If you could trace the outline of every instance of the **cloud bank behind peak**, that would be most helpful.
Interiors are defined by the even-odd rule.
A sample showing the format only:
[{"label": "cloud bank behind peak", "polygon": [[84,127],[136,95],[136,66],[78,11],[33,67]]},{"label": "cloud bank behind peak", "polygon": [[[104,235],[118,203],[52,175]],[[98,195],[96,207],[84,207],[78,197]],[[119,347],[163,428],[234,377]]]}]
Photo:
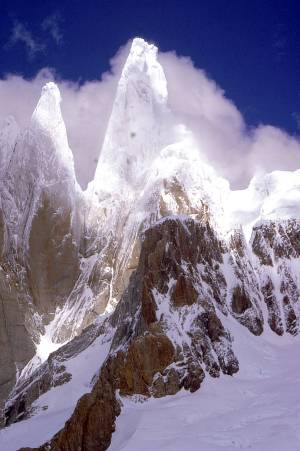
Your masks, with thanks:
[{"label": "cloud bank behind peak", "polygon": [[[184,124],[193,132],[200,151],[219,173],[229,179],[232,187],[239,188],[247,186],[251,177],[258,173],[279,169],[284,170],[294,170],[300,168],[300,141],[284,131],[269,125],[261,125],[255,128],[249,128],[235,105],[227,98],[222,90],[214,81],[209,79],[203,70],[197,69],[189,58],[178,56],[175,52],[159,53],[159,60],[164,69],[168,84],[169,106],[180,123]],[[48,68],[43,69],[32,79],[28,80],[19,75],[10,74],[0,81],[0,125],[8,115],[14,115],[21,128],[26,127],[39,98],[42,86],[48,81],[55,80],[60,89],[62,97],[62,111],[68,133],[69,143],[74,155],[76,172],[79,183],[84,187],[93,177],[115,95],[120,74],[129,50],[130,43],[122,47],[110,62],[110,71],[103,74],[100,79],[81,83],[61,79],[54,71]]]}]

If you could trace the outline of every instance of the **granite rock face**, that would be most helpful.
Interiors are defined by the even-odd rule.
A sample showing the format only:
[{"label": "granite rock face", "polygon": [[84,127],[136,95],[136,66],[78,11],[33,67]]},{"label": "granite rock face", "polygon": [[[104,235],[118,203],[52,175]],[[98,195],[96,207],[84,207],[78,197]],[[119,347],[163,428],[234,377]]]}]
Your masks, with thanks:
[{"label": "granite rock face", "polygon": [[252,243],[252,249],[258,260],[257,268],[260,273],[262,295],[268,310],[268,322],[272,330],[280,336],[285,332],[294,335],[299,334],[299,307],[300,297],[298,277],[298,261],[300,254],[299,244],[300,230],[300,222],[293,219],[282,221],[267,221],[260,225],[254,227],[251,241]]},{"label": "granite rock face", "polygon": [[[115,418],[119,411],[122,396],[131,396],[135,395],[160,397],[177,393],[182,387],[192,392],[199,389],[206,375],[217,378],[221,372],[231,375],[238,371],[239,365],[232,347],[233,337],[223,324],[221,319],[230,315],[257,336],[262,332],[264,325],[262,312],[264,303],[270,313],[271,298],[277,309],[268,320],[271,328],[277,333],[283,333],[283,323],[289,333],[297,333],[297,318],[283,291],[282,298],[285,318],[281,318],[271,277],[266,281],[264,272],[258,272],[256,256],[247,245],[241,231],[235,231],[227,243],[219,238],[208,220],[196,221],[188,217],[171,216],[158,221],[141,235],[141,251],[137,267],[130,277],[129,283],[113,313],[98,326],[90,326],[77,337],[51,355],[48,360],[29,377],[19,381],[11,395],[6,407],[6,424],[11,423],[34,414],[31,407],[33,401],[53,386],[63,383],[72,383],[72,376],[65,371],[65,362],[87,348],[99,336],[112,335],[109,355],[99,374],[110,374],[110,381],[95,383],[93,390],[79,402],[73,415],[65,427],[51,443],[52,449],[72,449],[78,439],[77,431],[84,441],[91,440],[86,446],[108,446],[107,437],[113,432]],[[91,430],[83,425],[89,416],[89,409],[102,409],[105,402],[109,403],[108,418],[103,419],[108,435],[97,437],[98,429],[94,429],[95,438],[91,437]],[[286,256],[279,267],[280,272],[283,264],[287,267],[289,261]],[[103,384],[111,395],[107,398],[102,392]],[[286,268],[282,275],[288,276]],[[279,323],[282,329],[277,329]]]},{"label": "granite rock face", "polygon": [[9,131],[0,133],[0,157],[2,164],[0,178],[0,253],[1,277],[0,300],[2,313],[0,319],[2,324],[1,331],[0,354],[3,361],[0,374],[0,411],[7,396],[24,367],[36,353],[36,347],[45,331],[45,327],[53,318],[57,309],[64,304],[79,274],[81,222],[79,208],[82,201],[75,177],[72,153],[68,147],[65,128],[61,117],[59,92],[55,84],[51,83],[43,88],[41,97],[28,128],[21,133],[17,131],[13,136],[10,130],[13,125],[9,122]]},{"label": "granite rock face", "polygon": [[[233,323],[237,322],[258,337],[267,327],[278,335],[299,333],[300,301],[299,297],[300,215],[290,194],[297,198],[300,172],[286,173],[276,172],[253,180],[245,191],[231,192],[228,182],[216,174],[213,168],[204,162],[190,131],[176,120],[168,105],[167,81],[157,57],[157,48],[140,39],[135,39],[122,72],[94,179],[84,193],[77,184],[73,160],[60,110],[60,93],[53,82],[46,85],[28,128],[20,133],[11,118],[0,136],[0,407],[4,407],[3,422],[8,426],[39,413],[38,398],[55,387],[73,387],[74,377],[69,363],[100,343],[109,347],[106,358],[85,386],[87,393],[79,399],[75,410],[63,428],[40,450],[103,450],[108,448],[122,404],[122,397],[131,396],[142,399],[176,394],[181,389],[197,391],[208,376],[217,379],[221,374],[234,375],[239,369],[238,357],[234,351]],[[51,349],[61,345],[55,352],[41,356],[40,347],[44,338]]]},{"label": "granite rock face", "polygon": [[[115,397],[117,392],[119,397],[135,395],[159,397],[175,393],[184,388],[193,392],[199,389],[207,371],[212,377],[218,377],[221,371],[227,374],[233,374],[238,371],[238,362],[232,349],[230,332],[224,328],[216,312],[213,299],[208,293],[205,299],[195,268],[199,259],[208,258],[213,266],[215,258],[221,258],[220,249],[212,250],[210,241],[206,246],[202,240],[208,234],[213,242],[216,238],[207,224],[200,224],[188,219],[184,221],[174,218],[167,219],[146,230],[142,242],[141,255],[137,269],[131,276],[128,287],[112,315],[106,319],[98,330],[93,325],[76,339],[88,346],[90,342],[90,336],[105,335],[106,330],[113,330],[110,352],[91,393],[85,395],[78,403],[74,413],[64,428],[47,446],[51,449],[75,449],[76,444],[81,443],[81,449],[107,449],[114,426],[115,417],[120,413],[120,398]],[[15,393],[6,412],[7,422],[16,421],[21,413],[19,407],[27,406],[22,416],[30,415],[30,404],[36,397],[35,393],[40,390],[48,379],[57,380],[50,368],[52,362],[63,362],[63,356],[71,349],[78,351],[79,346],[72,342],[52,354],[42,373],[37,373]],[[173,295],[178,280],[181,287],[180,305],[174,304]],[[187,291],[181,281],[183,277],[189,277],[190,282]],[[93,426],[94,419],[98,417],[104,428]],[[195,237],[199,238],[199,246],[195,246]],[[180,321],[173,321],[177,314]],[[191,285],[193,296],[191,303]],[[188,328],[186,322],[192,323]],[[200,247],[203,254],[198,253]]]}]

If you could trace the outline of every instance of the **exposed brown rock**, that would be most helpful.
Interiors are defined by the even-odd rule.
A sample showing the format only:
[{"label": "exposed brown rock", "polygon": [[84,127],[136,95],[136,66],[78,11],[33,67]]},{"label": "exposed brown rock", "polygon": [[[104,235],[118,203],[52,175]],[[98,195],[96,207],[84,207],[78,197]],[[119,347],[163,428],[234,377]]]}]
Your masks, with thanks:
[{"label": "exposed brown rock", "polygon": [[248,246],[244,236],[242,230],[236,230],[233,234],[230,240],[230,257],[229,262],[232,266],[236,277],[236,286],[233,290],[231,303],[230,307],[231,313],[242,325],[246,327],[255,335],[260,335],[263,331],[263,317],[260,304],[261,295],[260,290],[259,280],[255,271],[248,253]]},{"label": "exposed brown rock", "polygon": [[293,308],[289,298],[286,294],[283,298],[283,307],[286,326],[286,331],[292,335],[296,335],[298,330],[298,326],[297,317]]},{"label": "exposed brown rock", "polygon": [[[120,405],[116,397],[116,390],[120,389],[120,395],[139,394],[149,395],[149,389],[152,384],[154,374],[164,370],[174,357],[174,349],[172,343],[164,336],[145,335],[134,340],[126,352],[121,351],[108,358],[101,370],[100,375],[91,393],[85,395],[79,400],[72,416],[66,423],[64,428],[48,443],[37,449],[50,451],[71,451],[79,449],[83,451],[97,451],[106,450],[110,443],[112,434],[115,429],[115,418],[120,414]],[[160,392],[157,388],[154,392],[156,396],[160,396]],[[173,385],[172,376],[170,375],[170,387]],[[166,389],[171,393],[172,389]]]},{"label": "exposed brown rock", "polygon": [[290,219],[285,221],[275,222],[269,221],[253,228],[252,248],[254,252],[259,258],[263,265],[273,265],[272,257],[269,252],[271,252],[276,260],[284,258],[288,259],[293,258],[298,258],[300,255],[300,247],[299,243],[300,237],[300,230],[299,223],[294,219]]},{"label": "exposed brown rock", "polygon": [[[53,316],[57,306],[63,304],[73,287],[79,272],[79,256],[73,222],[76,222],[75,213],[70,204],[70,200],[65,183],[61,184],[61,191],[53,186],[45,188],[39,200],[37,193],[39,192],[31,182],[26,179],[27,174],[22,174],[24,184],[24,196],[26,202],[14,198],[14,184],[10,178],[1,182],[1,201],[4,209],[5,221],[0,212],[0,308],[1,312],[0,319],[1,338],[0,345],[0,412],[4,401],[15,383],[16,377],[22,370],[35,353],[40,334],[44,333],[44,327]],[[22,211],[22,216],[17,212]]]},{"label": "exposed brown rock", "polygon": [[[218,239],[208,223],[200,224],[188,219],[166,218],[145,232],[139,263],[130,280],[129,285],[114,313],[108,321],[116,330],[113,338],[110,357],[103,367],[98,381],[91,394],[84,396],[77,406],[73,415],[66,425],[43,450],[73,450],[79,442],[82,450],[107,449],[114,426],[115,418],[120,408],[115,396],[116,389],[124,396],[136,394],[159,397],[175,393],[183,387],[192,391],[199,389],[207,371],[212,377],[218,377],[221,372],[231,375],[238,371],[238,363],[231,346],[231,337],[222,324],[215,307],[225,310],[227,287],[221,268],[226,247]],[[260,288],[268,309],[270,327],[278,334],[283,334],[283,326],[272,280],[268,277],[261,289],[247,254],[246,245],[240,232],[231,240],[229,262],[234,270],[237,282],[232,294],[231,310],[234,317],[256,334],[262,333],[262,317],[259,310]],[[287,267],[281,265],[279,269],[283,280],[281,287],[286,327],[292,335],[297,329],[297,319],[293,306],[298,297],[289,298],[293,281]],[[185,316],[193,309],[193,321],[189,321],[189,331],[185,330],[190,339],[179,344],[172,342],[167,333],[172,324],[172,309],[176,309],[178,317],[176,327],[184,327]],[[276,245],[277,228],[271,227],[269,232],[265,229],[256,231],[258,237],[256,245],[258,253],[263,240],[268,240],[276,248],[274,265],[279,258],[287,258],[281,248]],[[170,317],[161,312],[159,303],[168,302],[168,308],[162,309],[163,313],[170,310]],[[109,374],[110,387],[105,386],[103,379],[103,374]],[[262,253],[259,257],[267,263],[267,254]],[[103,425],[103,434],[99,434],[99,424]],[[108,394],[107,399],[101,391],[105,389]],[[293,255],[298,251],[294,246]],[[99,415],[99,423],[94,419]],[[281,236],[283,231],[278,229]]]},{"label": "exposed brown rock", "polygon": [[234,230],[234,231],[230,238],[229,245],[230,250],[236,251],[239,257],[241,258],[245,257],[245,241],[242,230]]},{"label": "exposed brown rock", "polygon": [[105,330],[106,324],[100,324],[87,327],[80,336],[76,337],[68,343],[52,353],[45,362],[41,365],[26,379],[19,379],[17,384],[11,394],[6,405],[5,414],[5,426],[17,421],[21,418],[26,418],[32,414],[32,410],[31,406],[34,401],[53,387],[57,386],[70,381],[71,375],[66,371],[65,362],[82,352],[93,343],[96,338],[101,335],[105,335]]},{"label": "exposed brown rock", "polygon": [[0,425],[2,421],[2,410],[4,401],[6,400],[16,380],[16,367],[20,372],[35,353],[35,347],[25,323],[26,307],[22,302],[22,298],[26,297],[20,293],[20,288],[16,284],[16,280],[13,273],[6,271],[6,264],[0,267],[0,362]]},{"label": "exposed brown rock", "polygon": [[205,377],[204,372],[200,365],[194,362],[192,362],[188,367],[188,371],[186,376],[183,380],[183,385],[186,390],[190,390],[191,394],[192,393],[196,391],[200,388],[201,384]]},{"label": "exposed brown rock", "polygon": [[[144,235],[139,263],[130,280],[129,286],[109,321],[112,326],[116,328],[112,343],[112,355],[114,359],[114,375],[117,387],[123,395],[141,394],[145,396],[162,396],[175,393],[183,387],[192,391],[199,388],[205,376],[204,368],[212,377],[218,377],[221,371],[226,374],[233,374],[238,371],[238,362],[232,350],[230,337],[218,316],[215,305],[223,309],[226,296],[226,281],[222,273],[223,256],[227,249],[217,237],[208,223],[201,224],[189,219],[166,218],[147,230]],[[253,333],[259,335],[262,331],[263,323],[259,308],[260,289],[268,309],[270,327],[278,334],[283,334],[283,325],[271,278],[267,280],[261,288],[248,256],[245,241],[240,230],[231,241],[229,262],[234,270],[237,280],[237,284],[233,291],[231,307],[232,314]],[[286,328],[289,333],[297,333],[297,319],[293,305],[298,299],[295,286],[287,267],[281,264],[279,273],[284,277],[281,287]],[[160,312],[158,302],[167,302],[171,313],[173,308],[185,307],[177,310],[178,324],[184,326],[185,317],[190,310],[201,306],[201,313],[193,309],[193,321],[189,323],[189,341],[179,345],[171,341],[167,334],[172,320]],[[263,233],[256,231],[261,237],[266,238],[275,246],[276,229],[272,226],[269,235],[266,226]],[[277,247],[276,258],[280,258],[280,251]],[[297,235],[294,224],[291,229]]]},{"label": "exposed brown rock", "polygon": [[144,279],[142,297],[142,315],[147,325],[149,325],[157,321],[156,314],[156,306],[153,294],[151,288],[149,288],[147,276]]},{"label": "exposed brown rock", "polygon": [[184,188],[181,184],[176,177],[172,177],[163,181],[163,187],[165,195],[171,196],[173,198],[172,207],[172,211],[169,209],[164,201],[163,196],[159,196],[159,208],[160,216],[165,217],[173,214],[192,215],[197,220],[203,222],[207,222],[210,218],[210,214],[209,210],[208,205],[202,202],[201,208],[197,209],[192,206],[189,198]]},{"label": "exposed brown rock", "polygon": [[274,294],[274,287],[271,279],[269,277],[267,281],[262,288],[262,292],[264,297],[264,300],[267,306],[268,312],[268,322],[272,330],[279,335],[282,335],[284,331],[279,309],[279,307]]},{"label": "exposed brown rock", "polygon": [[64,208],[59,200],[50,199],[46,193],[42,193],[41,204],[33,219],[30,232],[29,245],[29,280],[34,302],[40,311],[44,313],[53,313],[56,307],[65,299],[72,289],[79,274],[79,262],[78,249],[72,229],[71,218],[72,211],[68,208]]},{"label": "exposed brown rock", "polygon": [[[212,299],[201,298],[196,288],[201,287],[199,276],[196,284],[191,282],[196,274],[193,265],[207,257],[212,272],[223,257],[218,246],[217,250],[211,247],[211,241],[218,243],[209,227],[188,220],[184,223],[176,219],[169,219],[146,231],[141,252],[139,265],[130,278],[129,286],[111,317],[105,320],[115,331],[112,341],[110,354],[91,393],[81,398],[72,416],[63,429],[48,443],[40,450],[71,451],[76,449],[94,451],[108,449],[116,418],[121,408],[116,399],[116,389],[122,396],[136,394],[159,397],[178,392],[183,387],[192,392],[199,389],[205,376],[202,364],[216,377],[222,371],[226,374],[234,374],[238,369],[238,362],[232,350],[230,337],[216,314]],[[176,327],[183,327],[179,334],[183,335],[186,316],[190,309],[198,309],[199,315],[193,313],[194,321],[189,323],[189,328],[184,332],[190,334],[190,340],[185,341],[180,345],[171,341],[167,331],[173,328],[172,317],[158,316],[159,308],[158,302],[166,302],[169,309],[185,307],[177,310],[178,316]],[[208,236],[210,240],[208,249],[202,241]],[[170,284],[170,280],[176,280],[175,291]],[[159,301],[153,293],[158,293],[162,297]]]},{"label": "exposed brown rock", "polygon": [[238,286],[234,288],[232,296],[232,304],[231,304],[233,312],[237,314],[241,314],[245,312],[249,307],[250,309],[252,305],[249,299],[249,297],[245,291],[243,287]]},{"label": "exposed brown rock", "polygon": [[152,384],[154,374],[161,372],[174,360],[175,350],[170,340],[164,335],[156,335],[147,334],[134,340],[127,350],[123,367],[120,371],[120,394],[125,395],[140,394],[149,396],[149,388]]},{"label": "exposed brown rock", "polygon": [[[180,372],[175,370],[174,368],[169,368],[161,373],[157,373],[152,384],[151,391],[154,397],[162,397],[168,395],[173,395],[177,393],[182,387],[184,383],[181,376]],[[201,383],[204,378],[204,372],[202,378],[199,378],[199,388]],[[189,387],[186,388],[189,389]]]},{"label": "exposed brown rock", "polygon": [[198,293],[195,288],[191,280],[184,275],[180,274],[176,282],[176,284],[171,296],[172,301],[175,306],[178,307],[185,305],[191,305],[196,302],[198,297]]},{"label": "exposed brown rock", "polygon": [[[117,359],[108,359],[101,370],[99,377],[91,393],[86,394],[79,400],[71,417],[66,423],[64,429],[57,433],[51,441],[51,442],[35,449],[41,451],[73,451],[77,450],[84,451],[104,451],[109,447],[111,440],[111,436],[115,429],[115,419],[120,413],[120,405],[116,398],[117,380],[115,376],[117,363]],[[23,451],[31,448],[23,448]]]},{"label": "exposed brown rock", "polygon": [[[252,234],[252,248],[253,252],[257,255],[262,265],[273,266],[272,256],[268,253],[268,249],[273,248],[275,233],[274,228],[262,226],[263,227],[254,227]],[[267,240],[269,246],[265,246]]]}]

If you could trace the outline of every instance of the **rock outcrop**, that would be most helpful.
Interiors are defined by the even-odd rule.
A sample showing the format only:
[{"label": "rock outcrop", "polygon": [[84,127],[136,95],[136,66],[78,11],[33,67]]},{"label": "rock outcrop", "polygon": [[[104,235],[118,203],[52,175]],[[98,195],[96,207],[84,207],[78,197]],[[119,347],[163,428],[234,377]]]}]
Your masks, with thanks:
[{"label": "rock outcrop", "polygon": [[0,186],[0,256],[1,272],[0,277],[1,329],[2,339],[0,345],[0,353],[2,361],[0,377],[0,412],[3,403],[21,372],[31,358],[35,355],[36,347],[45,331],[45,327],[53,318],[57,309],[63,305],[72,289],[79,274],[81,222],[79,208],[83,200],[75,178],[72,152],[68,146],[65,128],[60,111],[60,95],[58,89],[53,83],[49,83],[43,89],[41,97],[27,130],[20,134],[11,118],[0,138],[0,158],[2,162]]},{"label": "rock outcrop", "polygon": [[[101,370],[100,375],[90,394],[86,394],[78,403],[74,413],[64,428],[52,441],[49,449],[72,450],[76,444],[81,443],[81,449],[107,449],[114,426],[115,417],[120,413],[120,397],[135,395],[159,397],[177,393],[182,387],[192,392],[199,389],[207,371],[213,377],[218,377],[221,371],[227,374],[233,374],[238,371],[238,363],[231,346],[231,337],[219,318],[214,305],[214,299],[204,287],[196,271],[197,264],[205,259],[213,266],[216,258],[222,258],[219,247],[213,249],[206,235],[210,236],[212,241],[216,240],[208,224],[197,223],[190,219],[168,218],[145,231],[138,267],[131,277],[128,287],[112,315],[100,327],[92,326],[74,341],[52,354],[44,368],[37,371],[12,397],[6,412],[7,424],[30,414],[30,403],[37,397],[37,393],[50,388],[48,380],[62,382],[56,375],[67,377],[60,366],[72,348],[74,352],[79,352],[81,343],[89,344],[98,334],[105,334],[107,330],[114,330],[109,355]],[[179,305],[173,301],[177,283],[181,288]],[[190,280],[188,288],[182,283],[182,279]],[[95,418],[99,418],[100,423],[95,424]],[[191,289],[194,297],[191,303]],[[95,427],[101,423],[103,428]]]},{"label": "rock outcrop", "polygon": [[[86,390],[66,424],[41,450],[71,451],[76,450],[107,450],[125,396],[145,398],[172,395],[183,389],[193,392],[199,389],[206,377],[218,378],[221,374],[234,375],[240,368],[234,349],[234,334],[225,326],[236,321],[257,337],[268,327],[278,335],[299,333],[300,297],[298,274],[300,251],[300,211],[295,200],[299,199],[300,171],[292,173],[277,172],[254,178],[246,190],[231,191],[228,182],[219,176],[202,158],[191,132],[178,121],[168,105],[167,81],[157,57],[157,48],[140,39],[135,39],[121,76],[94,180],[83,194],[76,180],[73,160],[60,110],[60,94],[54,82],[46,85],[28,128],[20,133],[14,120],[10,117],[0,137],[0,410],[5,402],[4,422],[7,426],[40,413],[33,401],[53,388],[72,384],[74,375],[68,364],[99,342],[109,348]],[[64,344],[44,361],[36,351],[42,337],[52,345]]]},{"label": "rock outcrop", "polygon": [[[172,216],[162,219],[146,230],[141,237],[142,244],[139,262],[130,279],[129,284],[114,312],[98,326],[91,326],[78,337],[57,351],[29,378],[19,382],[7,403],[6,420],[8,424],[32,414],[31,405],[36,398],[56,384],[71,383],[71,375],[65,371],[64,362],[89,346],[100,335],[112,335],[109,355],[100,372],[101,383],[96,382],[91,393],[84,396],[84,401],[79,401],[76,410],[64,429],[53,441],[50,449],[72,449],[71,434],[75,443],[78,438],[74,431],[79,429],[83,441],[92,439],[90,429],[85,429],[82,425],[87,419],[89,409],[102,408],[105,396],[101,391],[103,386],[102,372],[110,377],[109,401],[115,408],[108,410],[108,431],[113,432],[115,417],[120,409],[119,401],[124,396],[138,395],[159,397],[176,393],[182,388],[194,391],[199,389],[206,373],[217,378],[221,372],[231,375],[238,371],[238,362],[232,348],[232,336],[222,323],[222,317],[231,315],[254,334],[259,335],[263,329],[263,302],[269,309],[270,296],[274,297],[273,301],[277,306],[277,301],[272,292],[272,283],[265,285],[254,267],[256,256],[252,258],[241,231],[234,232],[228,246],[217,236],[209,222],[204,219],[200,222],[187,217]],[[288,333],[295,333],[297,319],[284,297]],[[276,329],[276,323],[269,323],[275,332],[284,333]],[[94,443],[98,445],[102,439],[95,437]],[[107,434],[101,446],[106,446]]]}]

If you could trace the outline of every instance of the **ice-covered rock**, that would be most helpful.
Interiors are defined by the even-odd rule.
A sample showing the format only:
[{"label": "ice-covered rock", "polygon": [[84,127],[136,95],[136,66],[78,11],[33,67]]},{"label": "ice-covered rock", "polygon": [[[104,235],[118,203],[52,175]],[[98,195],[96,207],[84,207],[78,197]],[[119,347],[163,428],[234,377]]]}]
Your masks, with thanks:
[{"label": "ice-covered rock", "polygon": [[65,301],[75,282],[79,272],[80,216],[78,208],[81,201],[81,194],[75,178],[73,157],[68,145],[67,136],[60,109],[60,95],[57,86],[49,82],[44,88],[28,128],[20,133],[14,120],[10,117],[0,135],[0,157],[1,169],[0,198],[1,202],[0,217],[0,253],[1,257],[0,290],[2,309],[1,321],[6,325],[1,328],[3,335],[0,346],[2,372],[0,382],[5,378],[5,387],[0,394],[0,409],[3,398],[28,361],[35,354],[35,343],[39,343],[39,335],[44,332],[44,327],[53,317],[57,308]]},{"label": "ice-covered rock", "polygon": [[[153,160],[166,141],[167,132],[165,128],[167,117],[167,84],[163,70],[157,59],[157,48],[141,39],[137,38],[133,42],[119,81],[111,115],[97,167],[94,182],[94,190],[100,198],[105,193],[117,193],[130,188],[134,190],[139,189],[144,185],[146,175]],[[127,190],[122,195],[127,196]]]},{"label": "ice-covered rock", "polygon": [[0,131],[0,181],[3,179],[13,153],[20,130],[18,124],[13,116],[10,116],[5,119],[2,129]]},{"label": "ice-covered rock", "polygon": [[[68,373],[65,368],[92,355],[96,337],[106,346],[98,365],[91,365],[96,375],[91,386],[87,380],[81,381],[79,395],[91,389],[91,393],[82,398],[66,426],[45,449],[57,449],[67,443],[78,443],[78,433],[88,449],[107,449],[119,409],[118,395],[162,396],[175,393],[183,387],[192,391],[199,388],[206,375],[234,374],[239,368],[233,344],[235,327],[227,329],[227,324],[238,324],[257,337],[270,330],[279,335],[298,335],[300,316],[299,264],[300,252],[300,172],[276,172],[254,177],[246,190],[232,191],[227,180],[219,176],[204,158],[190,130],[176,121],[168,105],[167,81],[154,46],[137,37],[134,41],[121,75],[94,179],[82,194],[75,177],[73,159],[60,109],[60,92],[53,82],[45,86],[28,128],[20,134],[11,119],[0,134],[1,183],[0,246],[1,263],[0,288],[4,314],[1,363],[9,369],[0,380],[6,395],[16,376],[20,377],[7,405],[7,423],[35,413],[31,403],[53,386],[70,384],[64,393],[72,393],[72,409],[76,402],[75,373]],[[47,358],[46,351],[55,349],[63,342],[70,342]],[[33,344],[38,342],[43,337],[34,358],[23,368],[34,353]],[[45,342],[44,362],[40,366],[41,350]],[[12,337],[13,331],[19,324],[24,326]],[[51,405],[49,417],[55,413]]]},{"label": "ice-covered rock", "polygon": [[41,183],[44,178],[45,183],[63,182],[67,178],[72,179],[72,183],[75,183],[74,161],[72,152],[68,144],[67,134],[60,107],[61,99],[59,89],[55,83],[49,81],[42,89],[41,96],[32,116],[29,131],[32,144],[37,148],[30,153],[32,158],[30,162],[33,166],[35,160],[37,168],[40,171]]}]

